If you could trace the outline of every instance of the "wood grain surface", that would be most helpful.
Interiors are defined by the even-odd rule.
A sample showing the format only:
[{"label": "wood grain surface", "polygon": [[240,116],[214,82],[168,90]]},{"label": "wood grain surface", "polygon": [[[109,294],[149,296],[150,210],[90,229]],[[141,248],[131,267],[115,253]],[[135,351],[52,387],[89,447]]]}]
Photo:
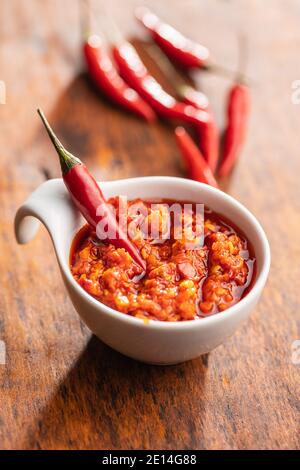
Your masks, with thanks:
[{"label": "wood grain surface", "polygon": [[[0,80],[5,81],[7,92],[6,105],[0,105],[0,339],[6,345],[6,364],[0,365],[0,448],[5,449],[278,449],[299,448],[299,386],[300,366],[292,363],[292,342],[300,338],[299,310],[300,274],[300,184],[300,106],[291,103],[292,82],[300,77],[300,2],[296,0],[227,0],[148,0],[147,4],[183,31],[209,47],[216,62],[235,68],[237,60],[237,38],[241,31],[246,34],[249,44],[248,74],[253,78],[251,123],[247,143],[228,190],[259,218],[269,237],[272,253],[272,269],[263,297],[251,318],[230,340],[207,356],[178,366],[166,367],[147,366],[133,361],[111,350],[94,337],[80,321],[66,294],[48,235],[43,229],[29,246],[17,246],[13,232],[13,220],[16,209],[42,180],[60,175],[58,163],[36,113],[37,106],[42,107],[61,138],[71,151],[83,159],[98,178],[104,180],[141,175],[184,175],[170,125],[161,122],[150,126],[114,107],[101,98],[89,84],[84,73],[80,48],[80,9],[77,0],[1,0],[0,31]],[[145,39],[132,14],[135,5],[142,3],[134,0],[93,1],[99,29],[106,13],[113,15],[124,34]],[[197,73],[194,78],[210,97],[220,126],[224,126],[224,105],[229,82],[220,78]]]}]

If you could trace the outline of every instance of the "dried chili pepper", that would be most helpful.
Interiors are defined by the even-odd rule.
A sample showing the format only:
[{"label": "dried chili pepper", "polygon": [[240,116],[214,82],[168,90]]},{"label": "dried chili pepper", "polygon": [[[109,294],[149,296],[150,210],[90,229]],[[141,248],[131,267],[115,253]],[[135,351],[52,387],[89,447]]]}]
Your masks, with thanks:
[{"label": "dried chili pepper", "polygon": [[190,178],[200,182],[202,182],[217,188],[218,185],[211,170],[201,152],[196,145],[192,139],[183,127],[177,127],[175,130],[175,134],[177,143],[186,164],[188,172]]},{"label": "dried chili pepper", "polygon": [[94,178],[89,172],[86,166],[76,157],[66,150],[55,135],[42,111],[38,110],[40,116],[50,138],[59,156],[63,178],[65,184],[76,206],[90,225],[96,229],[99,223],[105,221],[105,241],[111,243],[117,248],[124,248],[131,256],[136,263],[145,271],[145,262],[140,255],[138,250],[131,242],[120,228],[114,213],[110,208],[106,201],[102,192]]},{"label": "dried chili pepper", "polygon": [[119,75],[109,56],[101,46],[101,41],[100,37],[92,34],[84,44],[84,54],[89,73],[93,81],[104,94],[106,96],[118,104],[130,111],[145,119],[149,122],[154,121],[156,117],[154,112],[148,104],[140,97],[136,91],[129,87]]},{"label": "dried chili pepper", "polygon": [[224,136],[223,154],[218,174],[221,178],[228,176],[232,169],[238,157],[245,140],[247,126],[250,106],[250,96],[248,87],[240,83],[236,83],[231,88],[228,96],[227,109],[227,125]]},{"label": "dried chili pepper", "polygon": [[202,127],[207,125],[210,119],[209,114],[202,110],[197,109],[193,106],[178,101],[172,96],[165,92],[159,83],[152,77],[143,63],[135,49],[130,43],[125,41],[112,47],[113,55],[119,69],[121,75],[126,82],[133,88],[148,102],[158,115],[164,118],[177,119]]}]

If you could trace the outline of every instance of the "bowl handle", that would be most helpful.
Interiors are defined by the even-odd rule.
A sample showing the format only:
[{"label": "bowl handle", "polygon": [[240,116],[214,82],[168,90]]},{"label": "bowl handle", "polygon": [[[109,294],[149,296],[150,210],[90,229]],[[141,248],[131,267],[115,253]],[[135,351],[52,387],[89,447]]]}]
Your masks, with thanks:
[{"label": "bowl handle", "polygon": [[62,180],[63,179],[53,179],[47,181],[39,186],[29,197],[25,202],[18,210],[16,214],[14,223],[16,240],[20,244],[24,244],[29,242],[36,235],[41,222],[46,227],[55,245],[57,244],[60,234],[69,230],[73,230],[78,226],[79,214],[72,203]]}]

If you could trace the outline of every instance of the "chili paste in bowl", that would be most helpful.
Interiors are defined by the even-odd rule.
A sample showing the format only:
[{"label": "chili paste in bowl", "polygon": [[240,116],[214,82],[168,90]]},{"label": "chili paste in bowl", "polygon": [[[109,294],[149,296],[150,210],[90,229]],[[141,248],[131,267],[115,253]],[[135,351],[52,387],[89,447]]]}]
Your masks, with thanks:
[{"label": "chili paste in bowl", "polygon": [[[147,266],[145,274],[123,248],[116,249],[113,245],[102,243],[89,225],[85,225],[76,236],[72,245],[70,257],[70,267],[73,276],[80,286],[92,296],[109,307],[129,315],[146,320],[156,320],[172,322],[187,320],[192,320],[222,312],[238,302],[248,291],[251,286],[254,276],[255,259],[252,247],[244,234],[230,222],[220,215],[205,207],[201,221],[201,237],[196,237],[190,242],[191,237],[187,240],[187,229],[196,228],[199,223],[196,212],[196,204],[189,203],[188,216],[184,210],[186,203],[178,201],[148,201],[137,199],[128,202],[127,222],[132,222],[130,210],[134,205],[142,203],[146,210],[144,225],[149,226],[150,222],[156,227],[156,236],[164,233],[168,224],[169,236],[158,238],[144,235],[139,228],[135,232],[132,241],[138,248]],[[186,217],[180,237],[173,217],[168,219],[168,208],[174,204],[183,208],[179,217]],[[108,201],[119,215],[119,197],[114,197]]]},{"label": "chili paste in bowl", "polygon": [[[114,243],[120,247],[132,246],[133,250],[126,251],[109,245],[115,238],[110,229],[106,240],[101,240],[105,227],[95,224],[96,233],[87,225],[80,230],[80,215],[69,196],[62,179],[49,180],[38,187],[18,210],[15,219],[15,231],[18,242],[25,244],[34,237],[41,221],[45,226],[51,237],[64,283],[71,301],[83,322],[105,344],[119,352],[134,359],[151,364],[175,364],[196,358],[211,351],[228,339],[249,316],[255,308],[264,288],[270,268],[270,249],[264,230],[253,214],[232,197],[207,185],[179,178],[167,177],[142,177],[102,183],[105,199],[105,210],[108,198],[114,196],[109,201],[116,210],[119,232],[125,235],[123,221],[127,223],[129,243]],[[202,220],[196,217],[199,204],[190,203],[182,233],[176,223],[184,213],[185,201],[200,201],[206,205],[202,207]],[[143,204],[145,227],[137,225],[137,230],[131,230],[131,221],[137,221],[132,208]],[[179,203],[177,217],[171,219],[169,237],[167,210],[173,204],[174,193]],[[124,194],[131,201],[124,210],[118,211],[122,197],[115,194]],[[147,238],[144,232],[148,225],[155,229]],[[130,258],[129,252],[138,254],[137,258]],[[194,231],[194,239],[189,235]],[[141,199],[135,199],[138,193]]]}]

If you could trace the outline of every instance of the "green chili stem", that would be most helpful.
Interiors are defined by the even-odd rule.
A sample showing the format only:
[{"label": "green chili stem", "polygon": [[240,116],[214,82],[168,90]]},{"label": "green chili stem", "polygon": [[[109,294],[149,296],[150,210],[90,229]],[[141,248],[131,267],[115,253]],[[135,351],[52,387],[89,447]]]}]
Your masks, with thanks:
[{"label": "green chili stem", "polygon": [[59,156],[61,168],[63,174],[67,173],[72,167],[76,165],[81,164],[81,161],[76,157],[66,150],[62,144],[56,136],[46,118],[42,110],[38,109],[37,111],[53,144]]}]

